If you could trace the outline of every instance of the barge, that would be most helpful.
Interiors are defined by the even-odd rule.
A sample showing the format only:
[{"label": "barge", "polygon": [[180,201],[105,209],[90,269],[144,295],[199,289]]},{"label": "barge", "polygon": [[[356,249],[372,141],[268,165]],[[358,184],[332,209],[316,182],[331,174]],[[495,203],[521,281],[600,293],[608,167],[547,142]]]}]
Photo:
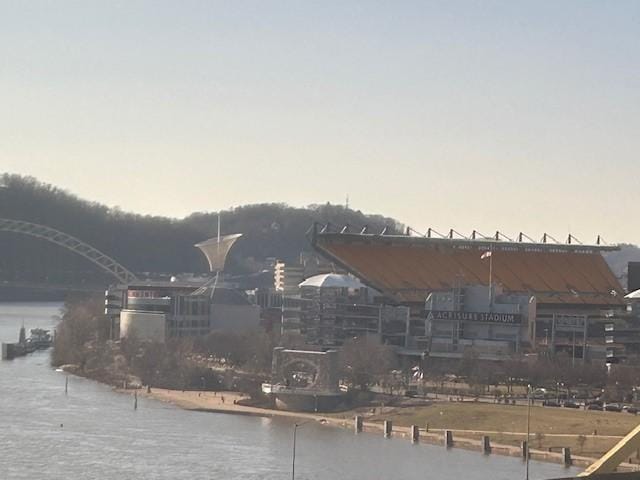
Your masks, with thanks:
[{"label": "barge", "polygon": [[37,350],[49,348],[53,342],[52,337],[49,330],[38,328],[30,329],[30,335],[27,339],[26,337],[24,325],[20,330],[19,339],[17,343],[1,343],[1,358],[4,360],[8,360],[31,353]]}]

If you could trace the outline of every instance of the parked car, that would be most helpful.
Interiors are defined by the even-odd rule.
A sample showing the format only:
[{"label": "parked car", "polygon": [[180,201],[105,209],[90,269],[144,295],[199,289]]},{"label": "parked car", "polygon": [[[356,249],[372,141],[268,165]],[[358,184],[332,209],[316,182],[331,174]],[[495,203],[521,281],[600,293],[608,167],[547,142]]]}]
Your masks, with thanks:
[{"label": "parked car", "polygon": [[623,408],[621,404],[615,403],[607,403],[603,406],[605,411],[616,412],[621,412]]},{"label": "parked car", "polygon": [[550,407],[558,407],[562,406],[555,400],[544,400],[542,403],[543,406]]},{"label": "parked car", "polygon": [[602,410],[602,406],[600,404],[596,403],[591,403],[586,406],[587,410],[596,410],[600,411]]},{"label": "parked car", "polygon": [[576,401],[570,400],[568,400],[564,402],[564,407],[567,408],[571,408],[576,409],[580,408],[580,406]]},{"label": "parked car", "polygon": [[624,406],[623,408],[623,412],[624,411],[631,414],[637,414],[639,409],[633,406]]}]

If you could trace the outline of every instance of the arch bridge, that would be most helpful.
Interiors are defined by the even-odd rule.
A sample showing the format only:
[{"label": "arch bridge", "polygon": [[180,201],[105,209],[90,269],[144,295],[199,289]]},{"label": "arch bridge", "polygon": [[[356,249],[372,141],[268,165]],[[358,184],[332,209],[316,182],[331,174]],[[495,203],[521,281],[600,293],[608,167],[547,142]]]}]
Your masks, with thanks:
[{"label": "arch bridge", "polygon": [[47,226],[19,220],[0,218],[0,232],[7,232],[27,235],[33,237],[45,240],[60,246],[81,256],[90,261],[115,278],[121,283],[129,283],[137,280],[136,276],[129,270],[111,257],[79,239],[56,229]]}]

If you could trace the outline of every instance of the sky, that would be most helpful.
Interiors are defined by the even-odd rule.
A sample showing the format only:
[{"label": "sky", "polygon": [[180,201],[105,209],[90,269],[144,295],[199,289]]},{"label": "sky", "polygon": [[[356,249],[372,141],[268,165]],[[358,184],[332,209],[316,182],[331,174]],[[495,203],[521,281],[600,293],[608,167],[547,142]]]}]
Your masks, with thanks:
[{"label": "sky", "polygon": [[215,211],[249,203],[282,202],[297,206],[329,202],[344,204],[348,195],[351,208],[391,216],[421,232],[429,228],[489,234],[499,230],[512,237],[521,231],[537,239],[545,232],[563,240],[570,232],[587,244],[600,234],[609,242],[640,243],[640,222],[635,212],[640,199],[640,1],[361,1],[72,1],[0,1],[0,171],[30,175],[84,198],[138,213],[181,217],[196,211]]}]

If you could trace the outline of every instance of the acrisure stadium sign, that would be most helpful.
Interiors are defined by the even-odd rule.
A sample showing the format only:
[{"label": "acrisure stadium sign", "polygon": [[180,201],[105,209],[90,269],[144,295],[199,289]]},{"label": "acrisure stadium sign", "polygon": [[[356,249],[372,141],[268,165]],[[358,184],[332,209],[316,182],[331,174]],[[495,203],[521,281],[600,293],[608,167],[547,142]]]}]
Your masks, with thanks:
[{"label": "acrisure stadium sign", "polygon": [[522,324],[522,315],[520,314],[501,313],[489,312],[472,312],[450,311],[445,311],[431,310],[427,312],[427,320],[462,321],[470,322],[508,324]]}]

